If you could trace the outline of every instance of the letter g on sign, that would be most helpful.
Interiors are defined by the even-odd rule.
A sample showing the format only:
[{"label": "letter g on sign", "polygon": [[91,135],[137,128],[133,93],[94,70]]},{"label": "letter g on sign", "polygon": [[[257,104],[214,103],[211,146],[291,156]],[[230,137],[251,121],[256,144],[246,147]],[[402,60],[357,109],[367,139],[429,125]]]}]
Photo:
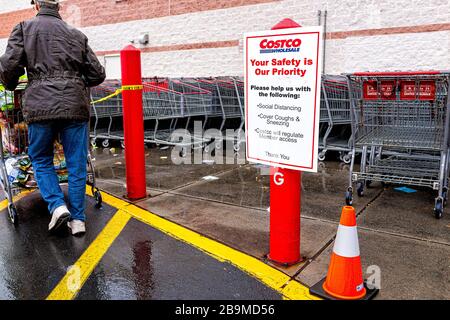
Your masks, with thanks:
[{"label": "letter g on sign", "polygon": [[276,185],[280,186],[284,184],[284,175],[281,173],[279,172],[275,172],[273,176],[274,182]]}]

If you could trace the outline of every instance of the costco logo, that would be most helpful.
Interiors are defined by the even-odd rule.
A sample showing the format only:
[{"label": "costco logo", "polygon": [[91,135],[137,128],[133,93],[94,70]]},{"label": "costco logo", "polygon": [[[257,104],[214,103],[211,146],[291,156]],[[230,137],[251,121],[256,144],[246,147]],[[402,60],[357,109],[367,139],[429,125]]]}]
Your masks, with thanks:
[{"label": "costco logo", "polygon": [[268,53],[277,53],[296,52],[300,52],[300,47],[302,43],[301,39],[293,39],[275,40],[263,39],[260,43],[260,48],[261,48],[260,52],[261,54]]}]

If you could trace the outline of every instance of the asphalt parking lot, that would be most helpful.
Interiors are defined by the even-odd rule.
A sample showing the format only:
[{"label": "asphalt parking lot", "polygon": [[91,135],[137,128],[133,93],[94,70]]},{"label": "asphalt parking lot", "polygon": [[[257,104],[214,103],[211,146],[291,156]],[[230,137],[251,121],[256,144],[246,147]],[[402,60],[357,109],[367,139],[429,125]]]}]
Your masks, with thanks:
[{"label": "asphalt parking lot", "polygon": [[21,224],[15,228],[7,221],[5,209],[0,224],[0,254],[1,260],[0,299],[58,299],[105,300],[118,299],[122,300],[141,299],[236,299],[253,300],[260,299],[275,300],[283,298],[281,294],[227,262],[218,260],[186,243],[160,231],[116,208],[105,203],[101,209],[95,208],[95,200],[87,195],[87,217],[89,221],[89,229],[84,237],[72,237],[66,230],[54,235],[47,234],[48,212],[38,191],[22,197],[17,203]]},{"label": "asphalt parking lot", "polygon": [[[333,160],[322,163],[318,174],[303,174],[302,190],[301,250],[303,261],[289,268],[271,264],[266,258],[269,248],[269,178],[266,168],[246,163],[242,165],[219,165],[207,160],[201,165],[172,165],[170,149],[152,148],[146,149],[148,198],[131,204],[122,201],[125,191],[125,171],[123,149],[95,149],[94,155],[99,187],[104,190],[107,201],[102,209],[96,209],[92,198],[88,197],[88,233],[83,238],[74,238],[66,234],[51,237],[46,233],[47,213],[38,192],[25,196],[17,203],[22,222],[15,230],[5,217],[0,220],[1,236],[0,254],[1,258],[0,299],[42,299],[46,298],[73,299],[310,299],[307,289],[325,276],[343,203],[343,196],[348,180],[348,166]],[[375,184],[360,198],[355,198],[363,269],[367,278],[376,267],[381,273],[381,289],[377,299],[450,299],[450,282],[448,277],[450,265],[450,219],[448,214],[438,221],[431,215],[435,196],[433,190],[419,189],[410,194],[395,190],[395,186],[383,186]],[[80,266],[81,287],[72,292],[62,285],[75,274],[67,267]],[[264,272],[255,272],[254,265]],[[28,267],[33,260],[33,269]]]}]

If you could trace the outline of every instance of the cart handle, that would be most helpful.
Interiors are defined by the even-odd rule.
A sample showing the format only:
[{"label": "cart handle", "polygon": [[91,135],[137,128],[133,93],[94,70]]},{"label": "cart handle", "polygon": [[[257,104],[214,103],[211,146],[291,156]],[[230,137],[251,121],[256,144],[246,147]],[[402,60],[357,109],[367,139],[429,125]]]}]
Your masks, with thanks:
[{"label": "cart handle", "polygon": [[348,90],[348,85],[346,82],[342,82],[329,80],[324,80],[323,83],[324,86],[328,88],[335,88]]},{"label": "cart handle", "polygon": [[171,93],[173,94],[182,95],[183,93],[167,88],[157,86],[147,83],[143,83],[143,92],[150,92],[145,90],[145,89],[149,89],[162,92]]},{"label": "cart handle", "polygon": [[184,94],[211,94],[211,91],[206,90],[195,86],[185,82],[177,80],[173,80],[173,82],[177,84],[186,86],[187,87],[193,89],[198,90],[200,91],[194,91],[186,93]]},{"label": "cart handle", "polygon": [[197,79],[198,82],[203,83],[211,84],[215,85],[215,82],[213,80],[205,79]]},{"label": "cart handle", "polygon": [[430,71],[419,71],[399,72],[359,72],[352,74],[355,76],[408,76],[429,75],[438,75],[446,73],[444,72],[432,70]]}]

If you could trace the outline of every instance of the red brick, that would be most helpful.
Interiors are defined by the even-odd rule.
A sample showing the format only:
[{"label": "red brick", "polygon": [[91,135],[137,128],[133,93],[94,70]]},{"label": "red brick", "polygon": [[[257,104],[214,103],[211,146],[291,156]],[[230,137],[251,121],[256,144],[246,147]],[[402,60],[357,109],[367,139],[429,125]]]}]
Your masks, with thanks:
[{"label": "red brick", "polygon": [[[81,27],[93,26],[123,22],[134,20],[149,19],[171,15],[176,15],[195,12],[226,8],[263,3],[281,1],[279,0],[219,0],[215,1],[211,0],[171,0],[170,2],[166,0],[124,0],[120,3],[115,0],[72,0],[62,4],[61,13],[64,19],[68,7],[74,5],[78,6],[81,12]],[[13,27],[19,22],[33,17],[34,13],[33,9],[27,9],[18,11],[0,14],[0,20],[2,23],[0,29],[0,38],[8,37]]]}]

